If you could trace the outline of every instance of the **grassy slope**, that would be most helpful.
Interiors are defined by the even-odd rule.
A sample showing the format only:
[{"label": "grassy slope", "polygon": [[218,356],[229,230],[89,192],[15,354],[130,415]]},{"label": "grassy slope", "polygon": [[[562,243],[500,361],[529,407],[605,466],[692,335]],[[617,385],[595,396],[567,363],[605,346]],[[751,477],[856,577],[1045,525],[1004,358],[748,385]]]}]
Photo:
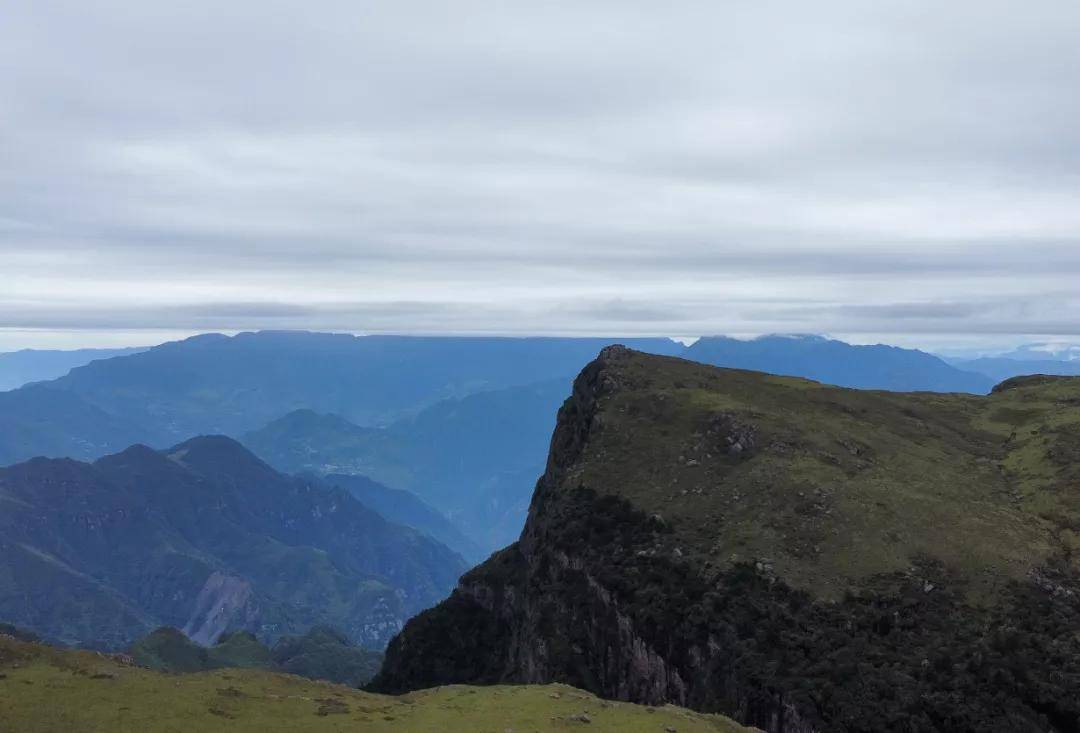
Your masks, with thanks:
[{"label": "grassy slope", "polygon": [[[223,670],[187,675],[167,675],[129,666],[96,653],[64,651],[0,635],[0,730],[34,733],[102,731],[152,733],[168,731],[336,731],[353,730],[422,733],[589,730],[628,733],[676,730],[680,733],[748,731],[725,718],[697,714],[674,707],[652,708],[603,701],[569,687],[558,685],[522,687],[445,687],[398,697],[375,695],[336,685],[255,670]],[[574,718],[587,714],[589,723]]]},{"label": "grassy slope", "polygon": [[[720,570],[738,561],[759,561],[791,584],[824,598],[836,598],[868,575],[908,569],[915,558],[928,555],[940,559],[970,581],[970,599],[977,600],[1008,579],[1018,579],[1051,556],[1078,547],[1080,496],[1066,489],[1077,484],[1076,457],[1080,440],[1080,379],[1029,382],[983,397],[923,393],[905,394],[843,390],[803,380],[707,367],[676,359],[633,354],[619,363],[612,376],[620,385],[601,401],[600,424],[564,486],[579,482],[605,493],[618,493],[642,509],[671,521],[679,548]],[[753,458],[730,456],[723,439],[734,426],[754,433]]]}]

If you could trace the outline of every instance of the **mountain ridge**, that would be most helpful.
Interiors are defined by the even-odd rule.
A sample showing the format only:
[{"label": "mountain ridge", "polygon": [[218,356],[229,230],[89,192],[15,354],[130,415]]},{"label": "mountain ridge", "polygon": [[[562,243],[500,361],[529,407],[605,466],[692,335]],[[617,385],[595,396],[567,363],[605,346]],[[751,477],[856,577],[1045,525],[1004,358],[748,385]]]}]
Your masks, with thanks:
[{"label": "mountain ridge", "polygon": [[1052,360],[1038,360],[1030,359],[1024,360],[999,357],[985,357],[973,360],[955,362],[956,367],[969,371],[981,373],[996,381],[1001,382],[1013,377],[1025,375],[1040,374],[1059,376],[1080,376],[1080,361]]},{"label": "mountain ridge", "polygon": [[37,459],[0,469],[0,542],[6,551],[0,559],[0,617],[65,643],[118,649],[156,626],[175,626],[205,645],[229,629],[249,629],[268,642],[318,623],[331,623],[345,629],[352,640],[378,649],[409,615],[443,597],[466,566],[459,556],[426,535],[389,522],[344,491],[278,474],[229,437],[198,437],[160,452],[139,444],[90,464],[67,459]]},{"label": "mountain ridge", "polygon": [[902,392],[919,391],[987,393],[994,384],[988,377],[952,366],[939,358],[926,352],[881,344],[871,345],[854,345],[820,336],[769,335],[750,340],[742,340],[719,336],[703,337],[687,348],[682,357],[714,366],[745,369],[787,376],[795,376],[843,387],[863,389],[880,389]]},{"label": "mountain ridge", "polygon": [[26,349],[0,353],[0,391],[15,389],[30,383],[59,378],[72,369],[95,360],[136,353],[143,351],[149,347],[123,347],[119,348],[93,348],[66,350]]}]

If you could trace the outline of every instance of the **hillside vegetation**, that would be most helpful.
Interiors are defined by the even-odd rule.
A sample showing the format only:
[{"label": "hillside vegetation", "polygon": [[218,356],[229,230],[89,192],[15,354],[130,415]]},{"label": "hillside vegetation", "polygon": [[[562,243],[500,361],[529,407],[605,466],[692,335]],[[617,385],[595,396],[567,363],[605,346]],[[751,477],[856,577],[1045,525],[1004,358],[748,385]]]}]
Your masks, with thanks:
[{"label": "hillside vegetation", "polygon": [[672,707],[650,708],[602,701],[593,696],[562,685],[535,687],[447,687],[396,697],[370,694],[350,688],[267,671],[234,669],[182,675],[169,675],[132,666],[123,659],[90,652],[64,651],[0,635],[0,730],[26,733],[181,733],[191,731],[244,733],[350,731],[429,733],[491,733],[549,731],[603,731],[613,733],[737,733],[748,730],[720,717],[703,715]]},{"label": "hillside vegetation", "polygon": [[316,627],[301,636],[284,636],[270,648],[263,644],[250,632],[236,631],[223,634],[212,646],[204,647],[192,641],[179,630],[169,627],[163,627],[135,642],[128,652],[137,665],[162,672],[188,673],[227,668],[250,668],[286,672],[313,679],[325,680],[356,687],[366,684],[377,673],[382,660],[381,653],[354,646],[346,636],[329,627]]},{"label": "hillside vegetation", "polygon": [[390,647],[376,687],[391,692],[452,682],[565,682],[611,697],[642,702],[672,702],[728,715],[771,731],[979,730],[1074,731],[1080,722],[1080,452],[1080,379],[1041,377],[1011,379],[986,396],[845,390],[795,378],[717,368],[610,347],[582,372],[560,413],[546,472],[539,482],[521,540],[466,575],[450,600],[412,620]]}]

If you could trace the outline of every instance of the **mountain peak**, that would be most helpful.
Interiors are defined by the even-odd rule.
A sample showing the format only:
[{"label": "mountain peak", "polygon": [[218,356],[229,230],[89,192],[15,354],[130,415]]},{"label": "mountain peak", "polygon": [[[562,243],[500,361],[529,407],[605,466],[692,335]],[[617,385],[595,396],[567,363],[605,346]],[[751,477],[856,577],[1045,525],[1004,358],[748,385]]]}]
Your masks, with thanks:
[{"label": "mountain peak", "polygon": [[105,456],[94,462],[95,467],[110,470],[120,470],[126,473],[139,473],[144,474],[149,471],[159,471],[163,469],[169,469],[171,465],[162,453],[143,444],[134,444],[119,452]]},{"label": "mountain peak", "polygon": [[179,450],[196,451],[213,451],[217,452],[228,451],[241,451],[246,452],[245,448],[237,441],[225,435],[217,434],[208,434],[194,437],[174,446],[167,452],[171,453]]},{"label": "mountain peak", "polygon": [[142,443],[136,443],[117,453],[112,455],[112,457],[130,459],[148,459],[152,457],[160,458],[160,453],[154,449]]},{"label": "mountain peak", "polygon": [[192,438],[164,451],[168,459],[183,467],[201,474],[230,475],[253,472],[277,475],[273,469],[262,461],[236,440],[223,435],[206,435]]}]

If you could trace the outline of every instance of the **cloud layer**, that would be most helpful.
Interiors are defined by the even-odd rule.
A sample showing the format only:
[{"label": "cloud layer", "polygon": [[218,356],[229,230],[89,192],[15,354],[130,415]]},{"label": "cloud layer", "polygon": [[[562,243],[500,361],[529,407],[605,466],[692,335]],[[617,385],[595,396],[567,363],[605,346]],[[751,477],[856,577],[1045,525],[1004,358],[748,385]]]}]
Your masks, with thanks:
[{"label": "cloud layer", "polygon": [[116,0],[81,5],[44,0],[5,9],[0,43],[0,343],[31,333],[105,334],[275,327],[397,332],[690,334],[810,331],[924,344],[1080,335],[1080,43],[1080,5],[1065,0],[921,2],[549,2],[364,3],[307,1],[150,3]]}]

